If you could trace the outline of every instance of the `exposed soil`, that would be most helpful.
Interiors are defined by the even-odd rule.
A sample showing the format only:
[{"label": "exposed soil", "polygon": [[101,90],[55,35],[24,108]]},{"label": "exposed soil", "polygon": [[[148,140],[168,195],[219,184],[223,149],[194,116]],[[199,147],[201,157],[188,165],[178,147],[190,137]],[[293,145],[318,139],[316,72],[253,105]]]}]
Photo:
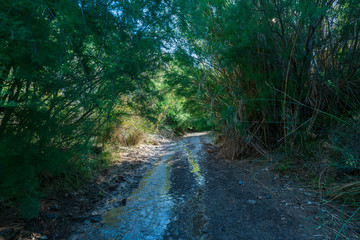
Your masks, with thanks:
[{"label": "exposed soil", "polygon": [[[211,143],[211,135],[202,133],[188,134],[178,141],[162,141],[160,145],[144,145],[131,149],[127,149],[121,160],[110,169],[99,176],[98,180],[86,189],[72,194],[61,200],[46,204],[41,216],[25,225],[8,223],[6,229],[2,229],[9,239],[81,239],[335,239],[344,223],[349,217],[344,210],[338,211],[336,206],[325,205],[315,191],[306,188],[287,177],[272,171],[267,165],[259,164],[256,158],[241,160],[228,160],[216,157],[219,149]],[[343,228],[337,239],[359,239],[359,227],[354,223]],[[22,228],[13,228],[20,225]]]},{"label": "exposed soil", "polygon": [[[256,158],[239,161],[216,158],[216,154],[219,150],[209,142],[209,136],[190,136],[183,140],[190,149],[196,148],[198,137],[202,145],[202,151],[194,152],[200,159],[199,163],[205,178],[204,186],[193,187],[185,192],[196,192],[186,203],[177,207],[174,214],[176,218],[168,227],[168,232],[163,239],[305,239],[335,239],[344,222],[350,215],[344,216],[344,211],[337,211],[336,206],[324,205],[316,192],[306,188],[286,177],[278,174],[259,164],[254,164]],[[187,186],[191,186],[191,180],[182,166],[186,161],[179,159],[174,162],[173,175],[173,193]],[[350,226],[339,235],[338,239],[359,239],[354,225]]]}]

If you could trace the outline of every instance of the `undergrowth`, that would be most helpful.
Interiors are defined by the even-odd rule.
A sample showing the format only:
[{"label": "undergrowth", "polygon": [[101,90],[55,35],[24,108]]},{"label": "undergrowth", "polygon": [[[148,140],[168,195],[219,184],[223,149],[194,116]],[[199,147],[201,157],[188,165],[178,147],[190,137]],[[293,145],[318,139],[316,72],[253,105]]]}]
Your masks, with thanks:
[{"label": "undergrowth", "polygon": [[[360,206],[360,133],[347,125],[342,123],[338,123],[331,128],[316,134],[316,137],[303,142],[284,154],[275,161],[275,169],[280,172],[306,184],[315,190],[321,197],[324,204],[331,204],[335,203],[341,205],[342,217],[341,227],[334,230],[338,233],[337,239],[341,236],[346,238],[345,229],[352,229],[353,234],[357,234],[353,231],[360,226],[360,217],[358,213]],[[354,118],[349,120],[354,125],[359,125],[359,120]]]}]

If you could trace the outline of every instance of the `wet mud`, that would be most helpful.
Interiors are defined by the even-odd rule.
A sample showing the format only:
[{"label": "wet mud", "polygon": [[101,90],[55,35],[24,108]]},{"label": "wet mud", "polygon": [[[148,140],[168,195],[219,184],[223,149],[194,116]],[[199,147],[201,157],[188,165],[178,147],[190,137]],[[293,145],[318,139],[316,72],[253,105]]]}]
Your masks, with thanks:
[{"label": "wet mud", "polygon": [[201,133],[190,134],[168,146],[166,153],[160,156],[154,165],[145,175],[137,187],[121,206],[105,209],[100,220],[95,223],[88,222],[79,233],[73,235],[70,239],[203,239],[333,239],[336,233],[329,230],[331,226],[326,225],[329,221],[330,215],[325,207],[318,203],[316,197],[310,194],[306,194],[305,190],[286,178],[282,179],[274,178],[274,173],[263,171],[254,182],[253,175],[246,172],[246,166],[240,162],[219,159],[209,152],[216,152],[216,147],[210,144],[211,138],[209,134]]}]

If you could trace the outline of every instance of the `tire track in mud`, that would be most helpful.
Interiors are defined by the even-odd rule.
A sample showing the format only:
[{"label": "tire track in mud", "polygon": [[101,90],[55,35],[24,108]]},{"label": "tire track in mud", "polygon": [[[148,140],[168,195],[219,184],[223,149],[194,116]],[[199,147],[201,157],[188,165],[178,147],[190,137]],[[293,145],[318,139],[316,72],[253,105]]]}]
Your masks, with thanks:
[{"label": "tire track in mud", "polygon": [[163,239],[208,239],[207,232],[207,222],[204,205],[205,183],[204,172],[201,171],[201,161],[203,160],[201,144],[198,135],[183,138],[181,143],[182,147],[177,158],[174,159],[171,178],[172,186],[171,193],[177,201],[177,206],[174,210],[173,216],[173,220],[168,227]]}]

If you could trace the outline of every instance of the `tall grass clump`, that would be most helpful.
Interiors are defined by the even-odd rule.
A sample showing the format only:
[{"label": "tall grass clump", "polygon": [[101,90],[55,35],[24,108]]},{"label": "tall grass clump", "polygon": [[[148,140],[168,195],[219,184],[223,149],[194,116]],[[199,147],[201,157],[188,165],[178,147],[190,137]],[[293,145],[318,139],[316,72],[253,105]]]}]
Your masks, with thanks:
[{"label": "tall grass clump", "polygon": [[145,119],[138,116],[129,116],[131,117],[126,117],[114,127],[111,140],[110,142],[115,145],[129,146],[133,146],[138,144],[142,142],[146,138],[146,134],[152,133],[154,131],[151,122]]},{"label": "tall grass clump", "polygon": [[183,41],[178,45],[175,54],[180,71],[172,80],[174,86],[181,86],[177,92],[181,96],[187,96],[181,88],[192,86],[193,96],[190,100],[200,102],[214,124],[224,137],[221,154],[230,158],[243,157],[251,153],[258,153],[267,158],[274,152],[283,152],[288,157],[279,161],[280,169],[285,172],[295,168],[300,176],[305,172],[308,179],[330,199],[342,201],[348,205],[359,206],[359,144],[360,128],[358,117],[360,105],[360,4],[357,0],[283,1],[258,0],[226,1],[217,1],[213,0],[198,4],[193,8],[186,7],[189,1],[175,1],[179,11],[177,24]]}]

